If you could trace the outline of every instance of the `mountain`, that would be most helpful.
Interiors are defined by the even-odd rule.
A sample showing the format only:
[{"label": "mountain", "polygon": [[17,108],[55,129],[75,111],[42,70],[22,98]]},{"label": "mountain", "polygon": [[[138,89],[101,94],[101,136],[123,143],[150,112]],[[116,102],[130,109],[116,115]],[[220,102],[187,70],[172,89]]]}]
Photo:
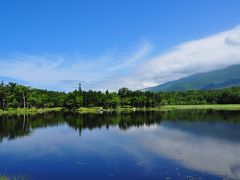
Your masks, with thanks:
[{"label": "mountain", "polygon": [[176,91],[197,90],[202,90],[217,89],[230,87],[235,86],[240,86],[240,64],[236,64],[238,65],[233,65],[223,69],[204,73],[195,74],[188,77],[182,78],[181,79],[165,83],[157,86],[144,89],[146,91],[151,91],[155,92],[162,91]]}]

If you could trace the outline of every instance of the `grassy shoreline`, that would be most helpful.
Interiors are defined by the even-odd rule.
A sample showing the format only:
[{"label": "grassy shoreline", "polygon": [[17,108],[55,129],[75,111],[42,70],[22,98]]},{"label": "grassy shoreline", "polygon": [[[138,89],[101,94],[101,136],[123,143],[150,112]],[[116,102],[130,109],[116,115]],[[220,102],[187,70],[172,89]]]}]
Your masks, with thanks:
[{"label": "grassy shoreline", "polygon": [[17,114],[31,114],[42,113],[54,111],[54,112],[61,111],[62,108],[43,108],[45,109],[41,108],[37,109],[38,108],[27,108],[29,109],[19,108],[15,109],[11,108],[12,109],[1,110],[0,108],[0,115]]},{"label": "grassy shoreline", "polygon": [[26,180],[29,178],[26,176],[10,176],[0,175],[0,180]]},{"label": "grassy shoreline", "polygon": [[162,106],[158,108],[129,108],[131,107],[125,108],[121,107],[116,109],[101,109],[101,111],[100,112],[100,107],[79,108],[77,112],[83,113],[87,113],[105,112],[117,111],[121,112],[140,111],[161,111],[180,110],[189,110],[193,109],[202,110],[217,110],[236,111],[240,111],[240,104],[213,104],[209,105],[168,105]]},{"label": "grassy shoreline", "polygon": [[227,110],[232,111],[240,111],[240,104],[205,104],[207,105],[203,104],[205,105],[171,105],[163,106],[162,109],[169,110],[186,110],[190,109],[205,110],[224,110],[229,111]]},{"label": "grassy shoreline", "polygon": [[[121,112],[143,111],[161,111],[180,110],[189,110],[193,109],[202,110],[217,110],[236,111],[240,111],[240,104],[212,104],[210,105],[168,105],[162,106],[158,108],[142,108],[120,107],[116,109],[103,109],[100,107],[83,107],[79,108],[76,112],[81,113],[93,113],[110,112],[114,111]],[[0,110],[0,115],[19,114],[32,114],[50,112],[59,112],[63,109],[61,108],[46,108],[42,109],[32,108],[28,109],[18,108],[19,109],[14,109]]]}]

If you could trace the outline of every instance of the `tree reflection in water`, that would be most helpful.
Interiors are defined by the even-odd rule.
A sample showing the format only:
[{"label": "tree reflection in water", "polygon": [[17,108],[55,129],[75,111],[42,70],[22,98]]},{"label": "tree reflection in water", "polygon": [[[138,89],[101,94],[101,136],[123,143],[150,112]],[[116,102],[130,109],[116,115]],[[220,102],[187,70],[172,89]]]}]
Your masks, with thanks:
[{"label": "tree reflection in water", "polygon": [[185,110],[176,110],[178,111],[154,112],[144,112],[120,113],[114,112],[110,113],[96,114],[90,114],[58,113],[54,112],[32,115],[15,115],[7,116],[5,115],[0,117],[0,142],[5,138],[9,140],[24,136],[30,135],[35,129],[40,128],[44,128],[57,125],[66,124],[76,130],[78,130],[80,135],[83,129],[87,129],[91,130],[97,128],[107,128],[107,129],[111,126],[118,126],[121,130],[125,131],[132,127],[149,126],[159,124],[164,121],[164,122],[173,121],[177,123],[183,124],[187,131],[190,125],[197,121],[218,122],[218,121],[225,122],[233,124],[240,124],[240,112],[236,111],[231,111],[193,110],[189,111]]}]

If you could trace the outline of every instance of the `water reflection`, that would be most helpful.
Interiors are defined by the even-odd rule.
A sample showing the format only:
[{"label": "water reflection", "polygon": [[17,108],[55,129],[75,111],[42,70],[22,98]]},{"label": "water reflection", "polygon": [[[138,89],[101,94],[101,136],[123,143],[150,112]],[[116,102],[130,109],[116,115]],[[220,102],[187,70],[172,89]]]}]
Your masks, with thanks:
[{"label": "water reflection", "polygon": [[[151,169],[151,175],[156,178],[160,164],[175,163],[187,169],[206,173],[231,179],[240,179],[240,112],[212,111],[173,111],[171,112],[146,112],[99,114],[75,114],[49,113],[36,115],[14,116],[4,116],[0,117],[0,145],[6,141],[13,142],[24,137],[32,137],[34,140],[29,142],[24,141],[24,147],[29,149],[32,147],[32,152],[27,151],[30,156],[24,155],[30,159],[33,158],[34,151],[44,149],[40,158],[63,158],[64,154],[68,154],[64,162],[66,165],[70,157],[74,154],[82,160],[77,162],[77,165],[86,165],[85,158],[91,155],[95,157],[93,161],[95,164],[97,158],[104,158],[100,161],[116,161],[115,157],[123,171],[128,171],[122,167],[134,157],[141,159],[134,165],[139,166],[150,164],[152,165],[144,169]],[[81,137],[81,146],[77,141],[66,129],[66,127],[76,130]],[[7,146],[1,146],[7,150],[0,149],[0,160],[8,150],[17,146],[14,144]],[[148,158],[156,156],[167,159],[168,163],[166,161],[156,162]],[[123,152],[127,154],[123,164],[120,164]],[[47,128],[49,133],[38,131],[38,130]],[[131,166],[129,170],[134,171],[135,167]],[[37,138],[39,143],[33,143]],[[53,140],[48,143],[47,138]],[[109,144],[102,144],[99,140]],[[81,133],[87,129],[87,133]],[[52,163],[56,161],[56,159],[52,159]],[[94,164],[94,168],[100,168]],[[50,133],[52,137],[47,137]],[[10,159],[5,159],[7,163]],[[79,172],[76,170],[73,174]],[[21,152],[15,151],[16,154]],[[108,129],[110,133],[106,133]],[[47,157],[46,151],[49,153]],[[38,132],[36,137],[36,130]]]},{"label": "water reflection", "polygon": [[178,162],[185,167],[199,171],[206,172],[217,175],[226,177],[227,178],[240,179],[240,142],[238,142],[224,139],[220,138],[223,137],[225,132],[219,132],[219,138],[215,137],[208,137],[202,132],[203,134],[198,133],[197,135],[189,132],[185,132],[182,128],[182,126],[178,129],[177,127],[171,128],[163,126],[157,130],[148,132],[142,138],[140,142],[143,148],[160,155]]},{"label": "water reflection", "polygon": [[[180,128],[185,131],[189,131],[192,133],[196,133],[199,131],[205,131],[201,133],[208,136],[210,135],[215,136],[216,132],[211,130],[214,127],[210,127],[208,123],[205,127],[203,123],[199,124],[196,122],[213,122],[217,126],[218,122],[224,122],[228,125],[236,125],[240,124],[240,113],[236,111],[230,111],[232,112],[224,111],[194,111],[185,111],[159,112],[144,112],[124,113],[88,114],[74,114],[52,113],[47,113],[35,115],[2,116],[0,116],[0,138],[1,142],[4,138],[11,139],[15,139],[15,138],[31,134],[34,129],[53,126],[60,125],[66,123],[72,128],[79,130],[80,134],[83,129],[88,129],[101,128],[106,127],[107,129],[111,126],[118,126],[122,130],[127,130],[132,127],[140,127],[144,125],[148,126],[156,124],[159,124],[163,121],[170,121],[175,123],[168,124],[169,127],[172,126],[171,128]],[[233,136],[238,140],[240,137],[240,132],[238,129],[229,127],[230,133],[223,133],[223,138],[226,138],[228,135]],[[224,128],[222,129],[216,129],[220,131],[226,130],[225,124],[216,128]],[[233,130],[237,130],[233,132]]]}]

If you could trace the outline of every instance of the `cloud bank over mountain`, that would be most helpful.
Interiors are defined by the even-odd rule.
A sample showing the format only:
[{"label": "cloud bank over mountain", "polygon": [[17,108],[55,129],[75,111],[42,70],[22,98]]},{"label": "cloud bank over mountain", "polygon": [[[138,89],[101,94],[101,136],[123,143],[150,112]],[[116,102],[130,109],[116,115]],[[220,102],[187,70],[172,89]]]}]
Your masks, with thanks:
[{"label": "cloud bank over mountain", "polygon": [[167,52],[162,54],[157,55],[149,59],[137,69],[133,77],[129,78],[129,81],[135,82],[135,87],[141,88],[143,87],[147,87],[148,84],[157,85],[191,75],[197,73],[206,72],[214,70],[223,68],[233,64],[240,64],[240,28],[236,26],[236,28],[220,33],[200,39],[188,42],[183,43],[171,49]]}]

